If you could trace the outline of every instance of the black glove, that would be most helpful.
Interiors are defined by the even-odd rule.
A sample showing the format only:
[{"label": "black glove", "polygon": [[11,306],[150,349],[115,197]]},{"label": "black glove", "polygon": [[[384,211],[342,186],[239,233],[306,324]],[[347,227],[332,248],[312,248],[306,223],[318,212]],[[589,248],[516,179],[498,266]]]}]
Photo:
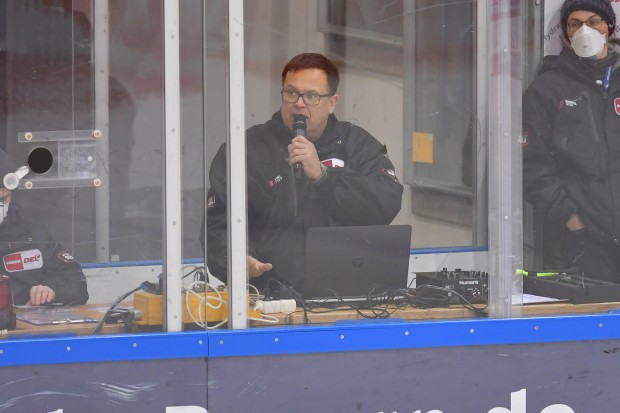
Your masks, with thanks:
[{"label": "black glove", "polygon": [[589,237],[585,228],[573,231],[568,231],[562,247],[562,258],[568,267],[579,266],[578,263],[586,251],[590,246]]},{"label": "black glove", "polygon": [[563,259],[568,267],[577,267],[583,274],[586,278],[601,280],[611,282],[616,282],[616,271],[614,259],[614,253],[617,251],[611,250],[609,246],[601,242],[597,242],[589,236],[586,229],[574,231],[569,231],[564,241],[562,252]]}]

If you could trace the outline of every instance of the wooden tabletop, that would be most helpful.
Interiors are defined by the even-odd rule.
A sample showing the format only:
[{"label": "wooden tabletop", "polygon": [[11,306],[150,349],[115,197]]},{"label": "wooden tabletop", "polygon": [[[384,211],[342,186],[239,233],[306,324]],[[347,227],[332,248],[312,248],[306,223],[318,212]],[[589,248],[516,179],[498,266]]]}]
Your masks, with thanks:
[{"label": "wooden tabletop", "polygon": [[[408,320],[430,320],[475,318],[480,317],[476,312],[462,306],[455,306],[423,309],[410,307],[400,308],[387,306],[385,313],[367,310],[356,310],[344,307],[336,310],[320,308],[313,309],[306,312],[310,324],[327,324],[343,320],[358,320],[370,318],[382,318],[389,313],[389,318]],[[556,302],[552,303],[530,304],[520,306],[515,310],[521,309],[521,316],[542,316],[607,313],[610,309],[620,308],[620,302],[605,303],[573,304],[566,302]],[[270,315],[278,319],[278,325],[290,325],[303,324],[305,320],[303,309],[299,308],[294,312],[287,314],[279,313]],[[256,325],[267,325],[267,323],[257,322]],[[483,307],[476,304],[477,309]]]},{"label": "wooden tabletop", "polygon": [[[318,308],[310,310],[306,313],[310,324],[328,324],[344,320],[359,320],[371,318],[387,318],[388,313],[390,319],[417,320],[437,320],[478,318],[476,312],[462,306],[455,306],[423,309],[410,307],[399,308],[387,306],[377,308],[385,308],[385,312],[344,308],[332,309]],[[31,338],[55,336],[86,335],[92,334],[97,324],[93,322],[86,323],[62,322],[56,324],[36,325],[23,321],[17,320],[17,329],[9,331],[0,331],[0,339],[11,338]],[[545,316],[606,313],[611,309],[620,308],[620,302],[581,304],[573,304],[566,302],[557,302],[553,303],[529,304],[521,306],[521,316]],[[79,306],[70,307],[71,311],[83,317],[99,321],[108,308],[107,304],[90,304]],[[277,325],[296,325],[305,323],[304,311],[299,307],[295,312],[286,314],[280,313],[267,315],[271,317],[275,317]],[[105,324],[102,327],[100,334],[121,334],[127,331],[123,323],[113,324]],[[135,326],[134,331],[162,331],[161,326]],[[274,323],[252,321],[252,326],[268,327]],[[30,309],[16,308],[18,313],[28,311]],[[190,326],[186,329],[195,329]]]},{"label": "wooden tabletop", "polygon": [[[18,338],[22,337],[27,338],[62,336],[81,335],[87,335],[91,334],[109,307],[105,304],[90,304],[68,307],[47,309],[43,307],[33,308],[17,307],[15,310],[18,315],[16,325],[16,329],[8,331],[0,331],[0,338]],[[58,318],[49,317],[54,320],[54,324],[36,325],[19,319],[20,315],[31,314],[33,319],[38,318],[32,313],[41,311],[46,312],[45,316],[48,317],[55,312],[58,314]],[[124,330],[124,325],[120,323],[118,324],[105,324],[102,326],[101,333],[109,334],[114,333],[122,333]],[[79,316],[68,319],[64,316],[68,312]],[[85,320],[94,320],[91,322],[79,322],[80,319]]]}]

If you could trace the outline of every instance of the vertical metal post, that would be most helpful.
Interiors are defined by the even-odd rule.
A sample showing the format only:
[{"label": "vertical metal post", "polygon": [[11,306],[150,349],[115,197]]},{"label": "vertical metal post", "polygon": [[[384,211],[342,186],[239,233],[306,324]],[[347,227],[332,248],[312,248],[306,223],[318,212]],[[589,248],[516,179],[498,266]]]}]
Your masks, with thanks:
[{"label": "vertical metal post", "polygon": [[[489,56],[491,52],[487,44],[488,34],[488,13],[486,1],[480,1],[473,4],[476,9],[476,96],[476,127],[479,131],[475,137],[476,143],[476,157],[476,201],[475,206],[476,226],[474,232],[475,236],[474,245],[483,245],[489,242],[488,227],[489,216],[488,211],[488,161],[489,157],[488,144],[490,138],[488,121],[489,113],[488,89],[489,85]],[[485,219],[487,224],[482,224]]]},{"label": "vertical metal post", "polygon": [[180,104],[180,68],[179,45],[179,0],[164,0],[164,109],[165,113],[164,136],[164,195],[165,199],[164,218],[164,264],[165,290],[165,331],[182,331],[182,202],[181,159]]},{"label": "vertical metal post", "polygon": [[247,252],[246,173],[245,115],[244,58],[244,39],[243,0],[229,0],[229,7],[229,118],[229,140],[227,144],[228,202],[228,284],[229,302],[228,313],[229,327],[235,329],[247,328],[247,271],[246,256]]},{"label": "vertical metal post", "polygon": [[109,179],[109,60],[109,9],[108,0],[94,1],[94,72],[95,94],[95,126],[101,133],[96,142],[96,149],[99,156],[98,169],[98,175],[101,180],[101,185],[95,188],[95,208],[96,262],[108,262],[110,258],[110,213],[109,196],[110,192]]},{"label": "vertical metal post", "polygon": [[[416,129],[416,116],[415,112],[416,98],[415,88],[416,80],[416,67],[415,63],[416,47],[416,38],[415,34],[416,24],[416,9],[414,0],[404,0],[403,5],[403,107],[404,111],[403,122],[404,140],[403,151],[403,171],[409,170],[410,179],[412,183],[415,172],[415,166],[412,162],[412,136]],[[409,187],[409,192],[413,189]]]},{"label": "vertical metal post", "polygon": [[519,46],[521,37],[520,10],[510,6],[518,7],[518,3],[511,0],[487,0],[479,3],[481,11],[486,16],[479,16],[478,22],[487,22],[485,48],[487,52],[486,67],[488,78],[488,123],[489,167],[489,252],[488,256],[490,281],[489,301],[491,317],[501,318],[520,315],[521,307],[512,305],[513,285],[516,269],[522,265],[522,221],[521,162],[519,140],[521,125],[520,117],[521,83],[519,76],[521,67]]}]

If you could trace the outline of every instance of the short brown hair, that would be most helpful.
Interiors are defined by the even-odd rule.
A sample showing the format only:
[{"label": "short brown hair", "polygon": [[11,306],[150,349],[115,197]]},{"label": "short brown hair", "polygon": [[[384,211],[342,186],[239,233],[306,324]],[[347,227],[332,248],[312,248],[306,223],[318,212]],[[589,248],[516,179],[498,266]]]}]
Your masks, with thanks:
[{"label": "short brown hair", "polygon": [[290,72],[294,72],[307,69],[318,69],[322,71],[326,74],[330,91],[328,92],[331,94],[335,94],[339,84],[339,72],[337,66],[329,59],[323,55],[318,53],[302,53],[291,58],[282,71],[282,85],[284,85],[286,75]]}]

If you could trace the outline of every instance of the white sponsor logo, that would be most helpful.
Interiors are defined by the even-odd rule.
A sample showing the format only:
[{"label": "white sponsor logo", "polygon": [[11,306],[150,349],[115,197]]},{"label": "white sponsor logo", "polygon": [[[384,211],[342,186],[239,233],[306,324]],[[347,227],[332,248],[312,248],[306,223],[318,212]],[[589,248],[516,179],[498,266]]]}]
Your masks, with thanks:
[{"label": "white sponsor logo", "polygon": [[[510,404],[510,408],[500,407],[494,407],[486,413],[527,413],[526,402],[526,389],[523,389],[516,392],[511,392]],[[571,407],[563,404],[553,404],[544,408],[540,413],[575,413]],[[428,413],[445,413],[437,409],[425,412]],[[421,410],[416,410],[412,413],[425,413]],[[395,411],[390,411],[389,413],[400,413]],[[378,413],[388,413],[388,412],[381,411]]]},{"label": "white sponsor logo", "polygon": [[[165,413],[207,413],[209,412],[205,408],[197,406],[170,406],[172,407],[166,407]],[[48,413],[64,413],[64,409],[59,409]]]},{"label": "white sponsor logo", "polygon": [[15,272],[31,270],[41,268],[43,267],[43,257],[41,251],[38,249],[33,249],[29,250],[9,254],[3,257],[3,262],[6,272]]}]

